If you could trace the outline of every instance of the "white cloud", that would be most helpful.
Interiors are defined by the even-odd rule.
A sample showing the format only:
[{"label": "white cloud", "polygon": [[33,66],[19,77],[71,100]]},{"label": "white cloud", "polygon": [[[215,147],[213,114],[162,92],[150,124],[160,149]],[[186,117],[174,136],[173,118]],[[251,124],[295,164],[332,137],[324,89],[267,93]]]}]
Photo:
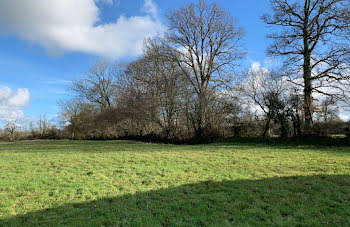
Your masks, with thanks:
[{"label": "white cloud", "polygon": [[249,69],[248,68],[248,72],[252,73],[265,75],[266,74],[270,71],[269,70],[261,65],[260,62],[258,62],[254,61],[254,63],[253,61]]},{"label": "white cloud", "polygon": [[344,109],[342,108],[340,108],[339,118],[344,121],[349,121],[350,120],[349,113],[348,111],[344,111]]},{"label": "white cloud", "polygon": [[[259,80],[265,79],[263,78],[269,71],[268,67],[264,67],[259,63],[261,62],[253,62],[248,70],[249,73],[253,73],[255,76],[254,78],[256,83],[259,84]],[[338,102],[339,109],[339,113],[338,115],[341,120],[345,121],[349,121],[350,119],[350,110],[346,108],[344,108],[344,105],[350,105],[345,103],[340,101],[341,102]],[[325,93],[331,94],[335,94],[339,93],[339,89],[338,89],[331,86],[329,87],[323,87],[319,88],[319,90]],[[328,97],[323,94],[314,91],[313,93],[313,97],[315,100],[315,104],[320,104],[326,97]],[[248,109],[249,107],[252,111],[255,110],[260,114],[262,114],[262,112],[261,108],[257,105],[253,103],[248,103]],[[294,78],[296,79],[292,79],[294,83],[299,84],[303,84],[303,79],[301,78]],[[287,77],[282,77],[281,79],[285,81],[287,81]],[[347,90],[347,87],[342,87],[343,90]],[[317,85],[316,81],[313,86]],[[350,94],[346,93],[347,96],[350,96]],[[289,85],[293,85],[291,82]],[[257,86],[257,89],[259,89],[259,86]],[[264,65],[266,66],[266,61]],[[330,83],[326,85],[331,85]]]},{"label": "white cloud", "polygon": [[123,15],[113,22],[105,24],[101,24],[101,10],[97,7],[97,2],[113,3],[112,0],[35,0],[28,1],[18,0],[5,1],[7,0],[0,0],[0,29],[4,32],[15,34],[20,38],[41,45],[53,53],[62,53],[66,51],[77,51],[114,59],[124,57],[130,57],[137,56],[141,51],[144,38],[155,36],[163,30],[163,26],[158,17],[158,11],[157,7],[152,0],[146,0],[142,9],[143,15],[137,16],[127,17]]},{"label": "white cloud", "polygon": [[151,0],[145,0],[144,9],[143,9],[146,13],[150,13],[152,15],[157,18],[158,16],[158,8],[156,4]]},{"label": "white cloud", "polygon": [[30,94],[28,89],[19,89],[16,91],[14,91],[8,87],[0,87],[0,121],[12,121],[16,119],[16,118],[20,118],[24,116],[23,108],[27,106],[28,106],[30,99]]}]

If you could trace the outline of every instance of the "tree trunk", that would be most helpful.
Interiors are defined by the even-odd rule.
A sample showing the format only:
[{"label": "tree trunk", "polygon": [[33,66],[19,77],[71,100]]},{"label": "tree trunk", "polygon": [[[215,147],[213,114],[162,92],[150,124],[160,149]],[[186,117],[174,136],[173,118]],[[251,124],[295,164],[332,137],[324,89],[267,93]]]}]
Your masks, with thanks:
[{"label": "tree trunk", "polygon": [[306,131],[308,131],[311,127],[313,123],[313,106],[312,87],[312,78],[311,69],[310,64],[311,66],[311,60],[310,55],[311,54],[307,53],[304,60],[304,115],[305,123],[306,127]]},{"label": "tree trunk", "polygon": [[271,121],[269,117],[266,121],[266,123],[264,127],[263,136],[265,138],[267,138],[269,135],[270,125],[270,121]]},{"label": "tree trunk", "polygon": [[283,115],[279,115],[281,116],[278,116],[281,127],[280,126],[281,133],[281,137],[283,138],[287,138],[288,136],[288,122],[285,116]]},{"label": "tree trunk", "polygon": [[302,126],[300,116],[298,113],[297,118],[297,128],[298,136],[301,137],[302,135],[302,133],[301,124]]},{"label": "tree trunk", "polygon": [[205,122],[205,115],[206,101],[205,103],[206,96],[205,92],[201,91],[198,95],[199,102],[198,104],[197,119],[196,136],[197,139],[203,139],[204,134]]},{"label": "tree trunk", "polygon": [[305,123],[306,129],[305,127],[306,134],[309,134],[310,132],[311,127],[313,123],[313,114],[312,107],[313,109],[312,103],[313,105],[312,90],[312,77],[311,58],[312,50],[310,50],[309,35],[308,27],[309,21],[308,19],[310,15],[309,14],[309,1],[305,1],[304,12],[305,16],[303,33],[304,51],[303,55],[304,59],[303,69],[304,89],[304,117]]},{"label": "tree trunk", "polygon": [[10,140],[11,142],[14,141],[14,132],[11,132],[11,136]]}]

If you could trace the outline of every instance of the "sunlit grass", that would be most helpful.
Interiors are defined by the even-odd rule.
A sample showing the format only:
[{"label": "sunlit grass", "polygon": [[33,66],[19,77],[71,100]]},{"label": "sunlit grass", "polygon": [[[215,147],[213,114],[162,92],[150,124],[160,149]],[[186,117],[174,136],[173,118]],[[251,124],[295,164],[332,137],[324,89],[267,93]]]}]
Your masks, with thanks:
[{"label": "sunlit grass", "polygon": [[0,225],[79,225],[107,226],[114,225],[191,225],[203,226],[210,225],[293,225],[350,225],[350,149],[346,147],[290,146],[231,142],[203,145],[170,145],[123,141],[45,141],[36,142],[0,143]]}]

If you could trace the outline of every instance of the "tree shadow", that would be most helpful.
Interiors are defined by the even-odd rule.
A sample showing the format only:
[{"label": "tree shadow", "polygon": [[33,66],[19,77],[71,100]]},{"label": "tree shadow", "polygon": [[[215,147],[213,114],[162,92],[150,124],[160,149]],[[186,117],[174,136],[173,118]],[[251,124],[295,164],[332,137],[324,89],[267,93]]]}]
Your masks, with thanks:
[{"label": "tree shadow", "polygon": [[315,176],[299,176],[279,178],[271,178],[259,180],[243,180],[216,182],[211,181],[140,193],[111,198],[105,198],[89,202],[68,204],[63,206],[30,213],[0,220],[0,226],[59,226],[63,225],[76,226],[220,226],[239,225],[244,226],[248,225],[263,226],[278,225],[297,226],[318,226],[322,225],[335,226],[350,226],[350,175],[317,175]]},{"label": "tree shadow", "polygon": [[320,137],[313,137],[291,138],[274,138],[252,137],[243,138],[237,137],[233,137],[231,138],[225,139],[220,142],[220,144],[230,145],[231,144],[245,146],[259,146],[264,147],[266,146],[280,148],[291,148],[293,149],[298,147],[302,147],[310,149],[316,149],[334,147],[340,147],[349,148],[350,144],[350,140],[348,137],[344,138]]}]

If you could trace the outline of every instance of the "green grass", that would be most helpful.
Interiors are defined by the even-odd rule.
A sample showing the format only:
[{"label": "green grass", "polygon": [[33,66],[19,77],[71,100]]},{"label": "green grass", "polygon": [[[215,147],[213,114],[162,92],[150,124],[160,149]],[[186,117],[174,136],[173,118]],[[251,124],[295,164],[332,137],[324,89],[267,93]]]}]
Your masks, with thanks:
[{"label": "green grass", "polygon": [[232,225],[243,226],[251,225],[262,226],[320,226],[350,226],[350,147],[301,146],[277,144],[251,143],[235,141],[204,145],[174,145],[154,144],[126,141],[43,141],[36,142],[0,143],[0,226],[59,226],[63,225],[84,226],[228,226]]}]

